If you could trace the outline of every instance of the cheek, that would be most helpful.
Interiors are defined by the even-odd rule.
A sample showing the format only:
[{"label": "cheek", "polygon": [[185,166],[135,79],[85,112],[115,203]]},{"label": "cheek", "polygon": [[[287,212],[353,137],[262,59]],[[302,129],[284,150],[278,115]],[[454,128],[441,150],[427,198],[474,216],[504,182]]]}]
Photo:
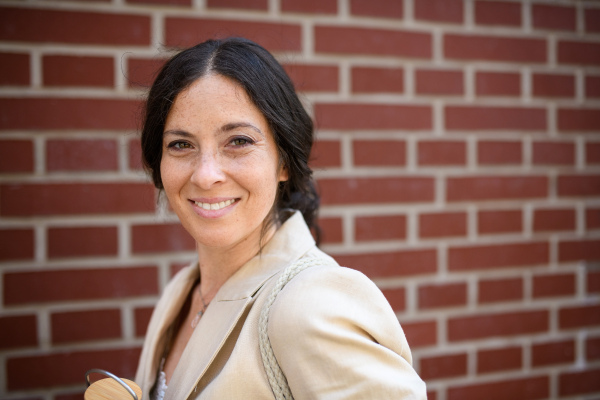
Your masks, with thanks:
[{"label": "cheek", "polygon": [[163,158],[160,168],[161,176],[162,181],[164,189],[168,196],[179,184],[180,176],[176,173],[177,169],[167,160]]}]

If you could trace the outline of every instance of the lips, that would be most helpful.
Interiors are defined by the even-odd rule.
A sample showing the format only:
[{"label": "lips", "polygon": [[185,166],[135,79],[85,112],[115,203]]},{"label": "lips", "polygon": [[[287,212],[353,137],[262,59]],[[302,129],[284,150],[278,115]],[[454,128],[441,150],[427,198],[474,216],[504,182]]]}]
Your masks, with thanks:
[{"label": "lips", "polygon": [[204,202],[194,201],[195,204],[199,207],[205,210],[219,210],[224,208],[232,204],[237,200],[234,199],[231,199],[223,201],[211,203],[209,202]]}]

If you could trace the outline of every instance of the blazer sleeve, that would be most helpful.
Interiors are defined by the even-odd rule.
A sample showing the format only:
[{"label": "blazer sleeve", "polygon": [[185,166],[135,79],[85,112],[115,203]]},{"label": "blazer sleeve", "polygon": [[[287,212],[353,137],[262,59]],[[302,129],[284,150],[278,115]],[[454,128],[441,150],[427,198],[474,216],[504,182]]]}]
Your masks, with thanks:
[{"label": "blazer sleeve", "polygon": [[418,400],[426,399],[425,384],[412,367],[412,357],[404,334],[396,316],[386,299],[376,285],[360,272],[342,267],[310,267],[291,280],[279,294],[271,309],[268,332],[275,355],[285,375],[295,400],[312,399],[371,399]]}]

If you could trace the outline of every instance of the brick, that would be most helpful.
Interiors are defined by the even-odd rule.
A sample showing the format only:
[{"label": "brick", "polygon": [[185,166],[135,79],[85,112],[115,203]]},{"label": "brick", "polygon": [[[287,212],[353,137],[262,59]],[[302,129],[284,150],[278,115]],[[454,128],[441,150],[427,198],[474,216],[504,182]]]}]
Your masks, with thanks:
[{"label": "brick", "polygon": [[189,266],[189,263],[176,263],[170,265],[170,277],[173,277],[183,269],[188,266]]},{"label": "brick", "polygon": [[301,26],[297,24],[274,23],[264,22],[255,22],[240,20],[219,20],[195,18],[166,17],[164,22],[165,42],[166,46],[182,48],[189,47],[210,38],[236,36],[245,37],[258,43],[271,51],[298,51],[302,50],[301,37]]},{"label": "brick", "polygon": [[575,142],[533,142],[533,165],[575,165]]},{"label": "brick", "polygon": [[0,261],[13,260],[32,260],[34,257],[34,233],[33,229],[23,228],[5,228],[0,230]]},{"label": "brick", "polygon": [[207,8],[216,8],[239,9],[255,10],[264,11],[268,11],[268,0],[207,0],[206,4]]},{"label": "brick", "polygon": [[576,282],[574,274],[553,274],[551,275],[539,275],[533,277],[533,297],[536,298],[552,297],[552,298],[564,296],[574,296],[576,292]]},{"label": "brick", "polygon": [[160,5],[183,6],[191,6],[192,4],[192,0],[126,0],[126,2],[134,4],[147,4]]},{"label": "brick", "polygon": [[404,311],[406,307],[406,290],[403,288],[395,288],[393,289],[386,289],[382,290],[382,292],[392,307],[393,310],[397,312]]},{"label": "brick", "polygon": [[355,166],[402,166],[406,165],[406,144],[404,141],[392,140],[355,140],[353,143],[353,162]]},{"label": "brick", "polygon": [[466,375],[467,371],[467,353],[459,353],[461,354],[444,355],[420,358],[420,377],[425,380],[430,380],[462,376]]},{"label": "brick", "polygon": [[479,25],[494,25],[503,26],[520,27],[522,23],[521,10],[521,4],[515,2],[497,1],[475,1],[475,23]]},{"label": "brick", "polygon": [[437,324],[435,320],[430,321],[402,322],[402,327],[404,331],[411,348],[430,346],[437,344]]},{"label": "brick", "polygon": [[428,130],[432,129],[432,111],[430,106],[408,105],[340,103],[318,103],[314,105],[316,122],[319,129],[365,130],[379,129],[424,130]]},{"label": "brick", "polygon": [[68,140],[57,139],[46,141],[46,167],[48,171],[118,171],[118,152],[116,140]]},{"label": "brick", "polygon": [[312,168],[339,167],[341,166],[341,146],[339,140],[319,140],[314,143],[311,153],[310,161],[309,163]]},{"label": "brick", "polygon": [[[158,275],[156,267],[144,266],[133,266],[120,268],[92,268],[84,270],[76,270],[70,269],[49,271],[45,270],[14,272],[7,272],[4,276],[4,305],[16,305],[78,300],[111,299],[153,295],[158,295]],[[104,282],[100,286],[98,282]]]},{"label": "brick", "polygon": [[570,64],[593,65],[600,65],[600,43],[563,40],[559,40],[558,43],[557,60],[559,63]]},{"label": "brick", "polygon": [[337,14],[337,0],[281,0],[281,4],[280,7],[282,12],[293,12],[313,14]]},{"label": "brick", "polygon": [[110,57],[80,56],[54,55],[47,55],[42,58],[43,72],[43,83],[45,86],[58,87],[70,87],[74,86],[93,87],[114,87],[114,60]]},{"label": "brick", "polygon": [[138,307],[134,309],[135,334],[136,337],[144,337],[146,333],[147,329],[154,307]]},{"label": "brick", "polygon": [[478,216],[478,234],[507,233],[512,233],[521,232],[523,228],[522,219],[522,212],[519,210],[491,210],[487,211],[479,211]]},{"label": "brick", "polygon": [[445,111],[445,127],[449,130],[511,130],[534,131],[545,131],[547,127],[546,124],[546,110],[542,108],[526,107],[501,107],[479,106],[446,106]]},{"label": "brick", "polygon": [[449,202],[460,201],[506,200],[511,199],[546,198],[548,191],[548,178],[544,176],[477,176],[475,177],[451,177],[447,179],[447,190],[446,197]]},{"label": "brick", "polygon": [[466,143],[462,141],[420,141],[418,144],[418,164],[421,166],[435,166],[448,165],[465,166],[466,162]]},{"label": "brick", "polygon": [[555,6],[540,4],[532,4],[532,24],[534,28],[539,29],[564,30],[569,31],[575,31],[576,27],[576,12],[574,7],[569,7]]},{"label": "brick", "polygon": [[131,247],[134,254],[144,253],[143,254],[163,252],[188,251],[196,249],[196,242],[180,224],[174,224],[152,225],[133,225],[131,228]]},{"label": "brick", "polygon": [[[6,362],[6,387],[10,390],[18,390],[57,387],[68,385],[81,385],[82,373],[92,366],[109,371],[120,377],[133,377],[137,366],[141,348],[134,348],[105,349],[97,350],[76,350],[39,355],[9,357]],[[37,379],[30,379],[33,375]]]},{"label": "brick", "polygon": [[533,229],[535,232],[550,231],[556,231],[575,230],[576,226],[576,215],[574,209],[537,209],[534,213]]},{"label": "brick", "polygon": [[105,99],[47,98],[37,98],[0,98],[0,130],[25,129],[73,129],[77,130],[86,129],[118,129],[122,130],[137,129],[137,116],[140,110],[140,103],[136,100],[112,99]]},{"label": "brick", "polygon": [[364,273],[371,278],[379,277],[408,276],[431,274],[437,272],[437,257],[436,250],[432,249],[423,249],[419,250],[406,250],[390,252],[335,255],[334,257],[340,265],[356,269]]},{"label": "brick", "polygon": [[570,372],[562,372],[559,376],[559,396],[569,396],[588,393],[596,393],[600,391],[600,369],[596,368],[594,369],[589,367],[582,371]]},{"label": "brick", "polygon": [[560,175],[558,178],[558,195],[567,197],[570,196],[582,197],[589,196],[598,196],[600,193],[600,175]]},{"label": "brick", "polygon": [[285,64],[284,67],[286,71],[294,83],[296,90],[308,92],[338,92],[339,72],[338,67],[333,65],[313,65],[291,64]]},{"label": "brick", "polygon": [[10,173],[33,172],[34,168],[34,146],[32,140],[7,139],[9,140],[0,140],[0,173]]},{"label": "brick", "polygon": [[596,143],[592,142],[590,143],[586,143],[585,151],[585,155],[586,163],[589,164],[600,164],[600,142]]},{"label": "brick", "polygon": [[127,80],[129,87],[136,87],[149,88],[152,84],[166,60],[161,58],[146,59],[136,58],[130,58],[127,62]]},{"label": "brick", "polygon": [[564,307],[559,310],[559,325],[560,329],[573,329],[596,326],[600,325],[600,305],[582,305],[584,306]]},{"label": "brick", "polygon": [[600,98],[600,76],[586,76],[585,81],[585,94],[587,98]]},{"label": "brick", "polygon": [[520,311],[497,313],[492,313],[488,312],[480,315],[453,317],[449,318],[448,323],[448,339],[453,342],[458,341],[471,340],[495,337],[504,337],[537,333],[547,332],[549,328],[549,312],[546,310],[536,310],[532,311]]},{"label": "brick", "polygon": [[467,302],[467,285],[464,283],[447,283],[443,284],[421,285],[418,289],[418,308],[423,309],[442,308],[446,307],[465,306]]},{"label": "brick", "polygon": [[406,238],[406,215],[385,215],[383,216],[371,216],[355,217],[355,240],[360,241],[395,240]]},{"label": "brick", "polygon": [[315,26],[314,36],[316,53],[322,53],[364,55],[390,56],[428,59],[432,58],[432,39],[429,33],[382,29],[343,27]]},{"label": "brick", "polygon": [[480,165],[500,165],[521,164],[523,160],[522,151],[522,143],[517,141],[479,141],[477,144],[477,160]]},{"label": "brick", "polygon": [[451,386],[447,391],[447,400],[479,399],[494,400],[514,399],[525,400],[536,400],[549,398],[550,394],[550,380],[548,376],[535,376],[523,378],[479,383],[461,386]]},{"label": "brick", "polygon": [[147,16],[127,14],[48,10],[33,8],[0,7],[0,40],[6,41],[52,43],[110,45],[116,46],[129,45],[150,45],[150,26],[151,18]]},{"label": "brick", "polygon": [[559,242],[559,261],[564,262],[582,260],[592,261],[596,260],[600,260],[600,240],[589,239],[587,240],[583,240],[563,241]]},{"label": "brick", "polygon": [[0,73],[0,85],[11,86],[27,86],[31,83],[30,72],[30,58],[29,54],[17,53],[8,53],[0,52],[0,64],[2,67],[2,73]]},{"label": "brick", "polygon": [[38,346],[37,323],[36,315],[5,315],[0,317],[0,349],[8,349],[29,347]]},{"label": "brick", "polygon": [[559,341],[532,345],[532,365],[535,367],[559,364],[571,363],[575,361],[575,344],[574,340],[565,340]]},{"label": "brick", "polygon": [[47,250],[49,258],[104,256],[116,256],[118,253],[118,232],[117,227],[109,226],[86,226],[84,227],[57,227],[49,228],[47,233],[48,241]]},{"label": "brick", "polygon": [[143,170],[142,162],[142,158],[141,143],[139,139],[133,139],[128,142],[128,165],[130,169],[135,170]]},{"label": "brick", "polygon": [[368,16],[372,17],[395,18],[399,19],[403,18],[403,3],[401,2],[385,0],[350,0],[350,14],[357,16]]},{"label": "brick", "polygon": [[478,71],[475,76],[475,91],[477,96],[521,96],[521,79],[519,73],[501,72],[486,72]]},{"label": "brick", "polygon": [[321,239],[323,243],[343,243],[343,222],[341,218],[335,217],[325,218],[321,217],[318,222],[322,230],[321,235],[322,233]]},{"label": "brick", "polygon": [[478,374],[512,370],[519,369],[522,367],[522,348],[518,346],[513,346],[509,347],[506,347],[494,349],[485,349],[477,351],[477,372]]},{"label": "brick", "polygon": [[575,78],[573,75],[557,74],[548,74],[534,73],[532,78],[533,90],[533,97],[568,97],[573,98],[575,95]]},{"label": "brick", "polygon": [[386,68],[364,67],[353,67],[351,70],[351,87],[353,93],[404,93],[404,70],[401,68]]},{"label": "brick", "polygon": [[590,271],[588,271],[587,276],[586,287],[587,293],[600,293],[600,272]]},{"label": "brick", "polygon": [[414,7],[414,15],[416,20],[420,20],[450,23],[463,23],[463,4],[461,0],[420,0],[415,2]]},{"label": "brick", "polygon": [[591,361],[600,359],[600,337],[587,337],[585,343],[585,348],[586,360]]},{"label": "brick", "polygon": [[478,302],[482,304],[499,302],[523,300],[523,278],[505,278],[503,279],[484,279],[479,281],[478,286]]},{"label": "brick", "polygon": [[599,229],[600,227],[600,208],[590,208],[586,210],[586,214],[585,219],[586,229],[590,230],[591,229]]},{"label": "brick", "polygon": [[526,242],[524,243],[513,243],[485,245],[450,247],[448,259],[448,266],[451,271],[463,271],[509,267],[541,265],[549,263],[549,244],[546,242]]},{"label": "brick", "polygon": [[[72,393],[58,394],[54,396],[53,400],[81,400],[84,396],[84,392],[75,392],[77,393]],[[137,0],[133,0],[134,1],[139,1]],[[149,0],[147,1],[151,1],[153,0]],[[133,1],[131,0],[129,0],[129,1]]]},{"label": "brick", "polygon": [[586,32],[600,32],[600,9],[594,8],[588,8],[584,10],[585,14],[584,18],[585,22],[585,28]]},{"label": "brick", "polygon": [[318,183],[321,190],[321,200],[323,205],[346,204],[372,204],[395,203],[430,202],[434,200],[434,183],[433,178],[426,177],[422,178],[418,177],[390,177],[380,178],[374,177],[372,178],[340,178],[320,179]]},{"label": "brick", "polygon": [[574,131],[589,132],[595,132],[600,130],[600,109],[576,109],[558,108],[558,130],[566,132]]},{"label": "brick", "polygon": [[415,85],[416,94],[427,95],[462,95],[464,92],[464,81],[463,72],[458,70],[426,70],[420,69],[415,72],[416,87]]},{"label": "brick", "polygon": [[510,37],[475,35],[447,34],[444,37],[444,57],[448,59],[492,61],[505,62],[528,63],[545,63],[547,60],[547,55],[546,40]]},{"label": "brick", "polygon": [[121,337],[121,314],[119,309],[102,309],[98,310],[72,311],[51,313],[51,323],[52,343],[55,344],[90,341],[106,339],[117,339]]},{"label": "brick", "polygon": [[0,184],[0,216],[30,216],[100,214],[114,213],[121,214],[148,212],[154,212],[154,188],[147,183],[75,183],[19,184]]},{"label": "brick", "polygon": [[459,236],[466,236],[467,232],[467,216],[465,212],[438,212],[434,213],[419,214],[419,238],[433,238]]}]

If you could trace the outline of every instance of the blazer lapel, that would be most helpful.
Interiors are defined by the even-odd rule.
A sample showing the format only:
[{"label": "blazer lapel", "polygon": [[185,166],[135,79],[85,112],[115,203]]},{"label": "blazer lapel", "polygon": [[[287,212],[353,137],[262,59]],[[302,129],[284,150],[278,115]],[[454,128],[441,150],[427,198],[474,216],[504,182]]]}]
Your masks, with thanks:
[{"label": "blazer lapel", "polygon": [[148,327],[148,334],[145,341],[139,364],[140,368],[137,372],[136,377],[136,383],[141,384],[144,391],[144,398],[150,394],[148,392],[154,383],[161,358],[162,358],[167,338],[167,331],[179,313],[194,283],[199,277],[197,262],[194,262],[183,270],[175,277],[173,282],[167,288],[163,294],[163,299],[157,304]]}]

